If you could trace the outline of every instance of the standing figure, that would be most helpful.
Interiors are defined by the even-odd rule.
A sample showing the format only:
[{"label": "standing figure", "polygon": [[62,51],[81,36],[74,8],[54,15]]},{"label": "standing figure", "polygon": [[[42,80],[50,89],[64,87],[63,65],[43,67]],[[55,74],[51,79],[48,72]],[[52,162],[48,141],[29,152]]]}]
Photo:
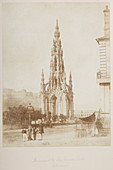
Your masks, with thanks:
[{"label": "standing figure", "polygon": [[42,122],[39,124],[39,130],[40,140],[44,139],[43,138],[44,128]]},{"label": "standing figure", "polygon": [[23,141],[24,143],[27,139],[27,132],[25,128],[22,130],[23,137]]},{"label": "standing figure", "polygon": [[36,139],[37,130],[34,126],[33,131],[33,140],[37,140]]}]

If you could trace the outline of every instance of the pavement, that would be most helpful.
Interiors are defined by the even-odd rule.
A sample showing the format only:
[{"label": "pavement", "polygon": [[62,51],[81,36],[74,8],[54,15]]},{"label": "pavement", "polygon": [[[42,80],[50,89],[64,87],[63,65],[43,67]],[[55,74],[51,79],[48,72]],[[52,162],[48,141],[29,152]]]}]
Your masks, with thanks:
[{"label": "pavement", "polygon": [[110,146],[111,144],[111,137],[109,136],[101,136],[87,137],[77,138],[76,133],[76,126],[74,125],[67,125],[63,126],[58,126],[51,128],[45,128],[44,130],[44,134],[43,139],[42,141],[37,139],[36,141],[32,140],[31,141],[27,141],[23,142],[22,136],[21,129],[17,130],[5,130],[3,133],[3,146],[6,147],[54,147],[56,146],[61,147],[65,147],[69,146],[71,147],[76,146],[74,147],[85,146]]}]

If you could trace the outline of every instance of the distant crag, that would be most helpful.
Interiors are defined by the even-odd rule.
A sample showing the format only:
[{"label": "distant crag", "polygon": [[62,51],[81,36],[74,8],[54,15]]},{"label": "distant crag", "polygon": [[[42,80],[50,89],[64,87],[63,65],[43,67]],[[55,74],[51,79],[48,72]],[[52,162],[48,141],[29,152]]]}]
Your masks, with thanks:
[{"label": "distant crag", "polygon": [[26,107],[27,107],[30,102],[34,108],[35,109],[40,109],[39,106],[40,101],[40,97],[39,93],[36,93],[28,92],[25,90],[24,89],[20,91],[18,91],[11,89],[4,88],[3,91],[3,111],[7,111],[9,107],[15,107],[13,106],[18,107],[20,105],[22,105]]}]

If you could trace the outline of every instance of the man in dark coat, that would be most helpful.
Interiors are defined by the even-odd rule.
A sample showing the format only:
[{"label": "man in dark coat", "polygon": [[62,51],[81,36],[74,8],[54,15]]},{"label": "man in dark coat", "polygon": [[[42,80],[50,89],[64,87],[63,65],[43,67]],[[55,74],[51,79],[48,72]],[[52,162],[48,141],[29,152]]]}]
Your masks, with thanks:
[{"label": "man in dark coat", "polygon": [[34,126],[33,131],[33,140],[36,140],[36,135],[38,131]]},{"label": "man in dark coat", "polygon": [[39,133],[41,137],[40,141],[41,140],[43,139],[44,128],[42,122],[39,124]]}]

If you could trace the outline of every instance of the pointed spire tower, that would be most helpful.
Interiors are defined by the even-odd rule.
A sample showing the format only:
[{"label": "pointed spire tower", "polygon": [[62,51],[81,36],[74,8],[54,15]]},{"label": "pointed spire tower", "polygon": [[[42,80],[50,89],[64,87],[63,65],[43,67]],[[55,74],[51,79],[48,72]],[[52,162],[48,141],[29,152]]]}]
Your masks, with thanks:
[{"label": "pointed spire tower", "polygon": [[[60,37],[59,27],[58,24],[58,20],[56,20],[56,25],[54,34],[53,45],[51,51],[51,55],[50,70],[50,81],[53,85],[55,89],[55,87],[59,88],[63,88],[61,87],[62,85],[63,80],[64,68],[63,53]],[[51,84],[50,87],[52,87]]]},{"label": "pointed spire tower", "polygon": [[44,92],[44,73],[42,68],[41,82],[41,92]]},{"label": "pointed spire tower", "polygon": [[69,82],[70,91],[72,91],[72,76],[70,71]]},{"label": "pointed spire tower", "polygon": [[59,29],[58,20],[56,20],[55,32],[54,33],[53,44],[51,50],[50,72],[48,82],[44,83],[44,74],[42,69],[41,89],[41,98],[42,112],[45,113],[47,114],[45,115],[49,115],[50,112],[52,116],[57,115],[59,116],[61,113],[65,115],[68,118],[73,118],[74,112],[73,96],[72,85],[72,77],[70,72],[69,83],[68,85],[66,82],[66,77],[65,66],[63,58],[63,51],[60,37],[60,33]]}]

